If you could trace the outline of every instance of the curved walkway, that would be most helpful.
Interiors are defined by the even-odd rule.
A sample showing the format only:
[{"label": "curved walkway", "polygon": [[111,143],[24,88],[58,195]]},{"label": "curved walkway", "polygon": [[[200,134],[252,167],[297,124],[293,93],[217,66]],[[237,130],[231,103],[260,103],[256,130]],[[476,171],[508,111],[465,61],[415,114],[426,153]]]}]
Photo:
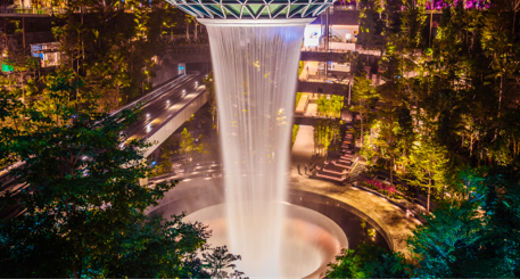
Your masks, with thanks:
[{"label": "curved walkway", "polygon": [[352,206],[362,212],[369,217],[381,227],[386,232],[391,243],[390,246],[395,251],[403,253],[406,257],[410,256],[407,246],[407,238],[411,236],[413,229],[421,222],[414,218],[408,217],[404,211],[384,198],[378,196],[371,193],[352,186],[340,186],[330,182],[313,179],[311,179],[304,175],[299,175],[296,167],[291,167],[290,182],[291,188],[315,193],[327,196]]},{"label": "curved walkway", "polygon": [[[386,234],[389,242],[389,246],[395,251],[403,253],[406,257],[410,256],[406,242],[412,231],[420,222],[416,219],[412,217],[407,217],[404,211],[387,200],[370,192],[359,189],[352,186],[340,186],[331,182],[311,179],[304,175],[299,175],[296,167],[292,167],[290,175],[290,188],[323,195],[342,202],[355,208],[375,222]],[[209,186],[212,193],[212,195],[221,197],[223,192],[221,177],[210,180],[203,178],[192,179],[179,182],[175,188],[166,193],[164,198],[160,201],[160,205],[147,209],[147,213],[159,207],[164,203],[174,202],[180,199],[174,194],[184,189],[189,191],[195,185],[201,187],[205,185]],[[195,192],[194,195],[198,196],[204,194]]]}]

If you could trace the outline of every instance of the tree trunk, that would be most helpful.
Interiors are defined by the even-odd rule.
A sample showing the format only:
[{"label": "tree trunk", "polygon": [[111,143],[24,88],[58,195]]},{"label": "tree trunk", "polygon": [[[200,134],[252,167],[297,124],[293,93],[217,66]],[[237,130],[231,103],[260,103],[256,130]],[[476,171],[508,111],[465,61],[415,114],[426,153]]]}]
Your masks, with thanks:
[{"label": "tree trunk", "polygon": [[187,22],[186,25],[186,40],[189,41],[190,41],[189,25],[189,22]]},{"label": "tree trunk", "polygon": [[25,17],[22,16],[22,37],[23,51],[24,56],[25,54],[26,44],[26,40],[25,23]]},{"label": "tree trunk", "polygon": [[431,47],[432,41],[432,27],[433,19],[432,21],[433,13],[433,6],[431,10],[430,9],[430,14],[429,31],[429,38],[428,36],[429,47]]},{"label": "tree trunk", "polygon": [[426,206],[427,213],[430,213],[430,205],[431,189],[431,181],[428,186],[427,199],[427,206],[426,204],[427,208]]},{"label": "tree trunk", "polygon": [[501,114],[501,107],[503,95],[503,78],[504,72],[500,77],[500,85],[499,94],[498,105],[498,109],[497,118],[500,118]]},{"label": "tree trunk", "polygon": [[473,140],[474,142],[473,138],[473,134],[471,132],[470,137],[470,148],[469,146],[470,150],[470,158],[472,157],[473,145]]},{"label": "tree trunk", "polygon": [[197,42],[198,40],[198,31],[199,25],[197,21],[198,20],[194,20],[194,41]]},{"label": "tree trunk", "polygon": [[396,167],[395,162],[395,158],[393,158],[392,161],[392,165],[393,165],[390,169],[390,181],[391,185],[394,185],[393,180],[394,174],[393,174],[394,172]]},{"label": "tree trunk", "polygon": [[362,147],[363,145],[363,141],[364,129],[363,118],[363,114],[360,114],[361,118],[360,119],[361,123],[360,136],[360,143]]},{"label": "tree trunk", "polygon": [[[83,37],[81,37],[81,49],[82,61],[85,61],[85,49],[84,44]],[[84,24],[84,10],[82,5],[81,7],[81,26],[85,25]]]},{"label": "tree trunk", "polygon": [[[501,115],[501,107],[503,95],[503,77],[504,73],[502,73],[500,77],[500,84],[498,101],[497,116],[497,122],[500,117]],[[495,130],[494,136],[492,141],[494,141],[497,139],[498,135],[498,127],[496,127]]]},{"label": "tree trunk", "polygon": [[513,16],[512,31],[512,36],[514,36],[515,32],[516,17],[517,11],[516,7],[514,7]]}]

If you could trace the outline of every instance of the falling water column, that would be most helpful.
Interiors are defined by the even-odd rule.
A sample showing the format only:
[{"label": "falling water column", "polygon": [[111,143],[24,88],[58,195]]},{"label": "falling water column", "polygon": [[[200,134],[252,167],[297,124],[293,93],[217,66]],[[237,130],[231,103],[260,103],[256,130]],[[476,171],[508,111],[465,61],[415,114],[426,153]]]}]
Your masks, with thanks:
[{"label": "falling water column", "polygon": [[280,277],[280,247],[284,215],[280,202],[286,200],[287,186],[288,161],[295,92],[297,79],[297,72],[304,27],[311,19],[243,20],[238,21],[224,20],[199,19],[207,28],[210,42],[211,54],[216,85],[218,111],[221,130],[221,140],[223,156],[229,239],[231,252],[241,255],[242,259],[238,268],[250,277],[275,278]]}]

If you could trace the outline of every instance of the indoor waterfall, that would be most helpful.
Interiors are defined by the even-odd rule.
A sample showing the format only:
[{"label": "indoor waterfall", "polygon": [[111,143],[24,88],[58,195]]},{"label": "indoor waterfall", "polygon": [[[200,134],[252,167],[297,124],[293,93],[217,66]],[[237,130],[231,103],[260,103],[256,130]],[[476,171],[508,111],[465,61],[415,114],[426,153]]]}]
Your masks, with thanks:
[{"label": "indoor waterfall", "polygon": [[285,214],[281,202],[286,200],[288,184],[289,156],[298,65],[304,30],[307,19],[291,20],[273,20],[260,24],[256,21],[233,21],[202,19],[208,30],[213,68],[215,79],[224,171],[226,206],[230,247],[232,253],[241,255],[242,259],[238,264],[238,268],[251,278],[281,278],[280,257],[283,245],[281,240],[283,224]]}]

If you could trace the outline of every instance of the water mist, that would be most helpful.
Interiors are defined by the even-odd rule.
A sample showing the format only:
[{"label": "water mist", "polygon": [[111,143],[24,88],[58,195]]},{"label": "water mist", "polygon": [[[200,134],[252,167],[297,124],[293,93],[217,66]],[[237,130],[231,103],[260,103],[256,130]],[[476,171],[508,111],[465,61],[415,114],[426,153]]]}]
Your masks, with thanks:
[{"label": "water mist", "polygon": [[211,54],[215,79],[224,171],[226,206],[230,247],[232,253],[241,255],[242,259],[237,268],[250,277],[281,278],[280,271],[281,237],[285,214],[281,202],[286,200],[287,193],[290,140],[297,78],[297,71],[304,28],[309,19],[287,20],[271,20],[258,24],[259,20],[253,21],[217,21],[209,19],[200,19],[206,25],[209,35]]}]

